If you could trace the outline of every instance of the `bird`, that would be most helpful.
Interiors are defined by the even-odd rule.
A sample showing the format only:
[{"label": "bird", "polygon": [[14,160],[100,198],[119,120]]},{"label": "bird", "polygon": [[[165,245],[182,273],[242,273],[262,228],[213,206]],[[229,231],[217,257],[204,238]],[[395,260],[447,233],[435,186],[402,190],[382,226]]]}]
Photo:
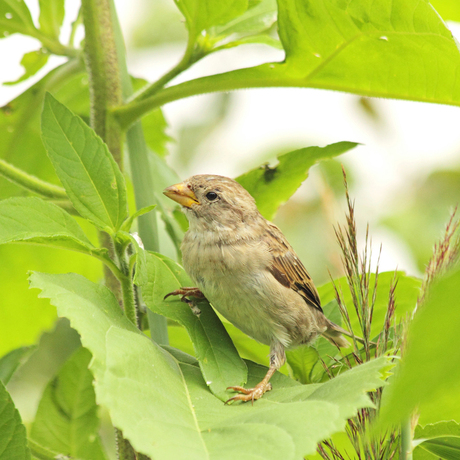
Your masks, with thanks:
[{"label": "bird", "polygon": [[237,394],[225,402],[240,401],[253,403],[271,389],[270,378],[286,361],[286,350],[301,345],[311,345],[320,334],[338,347],[350,347],[349,343],[342,334],[351,334],[328,319],[323,312],[318,292],[308,272],[280,229],[261,215],[252,196],[236,180],[218,175],[194,175],[183,182],[167,187],[162,193],[180,205],[190,224],[181,245],[183,267],[196,287],[183,287],[165,295],[181,295],[183,300],[192,303],[188,297],[206,298],[216,310],[241,331],[258,341],[270,347],[268,372],[260,383],[249,389],[239,386],[227,387]]}]

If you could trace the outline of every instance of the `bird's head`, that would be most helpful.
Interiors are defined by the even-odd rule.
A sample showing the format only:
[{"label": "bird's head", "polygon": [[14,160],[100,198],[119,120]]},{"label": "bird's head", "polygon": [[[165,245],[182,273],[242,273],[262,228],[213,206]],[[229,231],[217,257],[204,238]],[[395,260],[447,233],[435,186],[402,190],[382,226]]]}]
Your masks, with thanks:
[{"label": "bird's head", "polygon": [[192,226],[197,225],[203,226],[210,230],[224,227],[233,228],[244,222],[249,222],[260,216],[253,197],[236,181],[226,177],[214,175],[195,175],[181,183],[167,187],[163,192],[166,196],[182,205],[183,210]]}]

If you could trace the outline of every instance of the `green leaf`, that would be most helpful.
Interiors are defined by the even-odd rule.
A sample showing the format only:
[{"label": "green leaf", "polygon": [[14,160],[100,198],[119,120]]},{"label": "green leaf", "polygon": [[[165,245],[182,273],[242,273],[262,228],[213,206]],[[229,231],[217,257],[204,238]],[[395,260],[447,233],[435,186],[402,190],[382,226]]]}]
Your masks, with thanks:
[{"label": "green leaf", "polygon": [[385,393],[382,402],[382,421],[391,423],[405,419],[416,407],[420,414],[420,423],[431,423],[441,420],[458,419],[460,412],[460,367],[456,365],[460,360],[460,336],[457,329],[460,319],[458,288],[460,284],[460,270],[443,278],[431,288],[426,302],[420,306],[411,323],[408,332],[407,346],[400,366],[394,380]]},{"label": "green leaf", "polygon": [[[427,0],[380,0],[376,2],[356,1],[350,3],[339,0],[304,0],[300,2],[288,0],[280,2],[278,22],[280,38],[286,51],[286,74],[305,81],[310,86],[344,90],[366,95],[377,95],[440,102],[459,103],[460,89],[456,76],[456,70],[460,62],[460,55],[452,35]],[[437,79],[443,74],[442,83]]]},{"label": "green leaf", "polygon": [[59,39],[60,31],[61,26],[63,22],[65,13],[64,6],[64,0],[39,0],[40,12],[39,22],[41,31],[52,38]]},{"label": "green leaf", "polygon": [[19,413],[15,407],[13,402],[4,385],[0,381],[0,458],[3,460],[29,460],[31,457],[29,449],[27,445],[26,430],[21,420]]},{"label": "green leaf", "polygon": [[44,49],[40,49],[25,54],[21,60],[21,64],[25,71],[24,74],[14,81],[6,82],[2,83],[5,85],[13,85],[21,82],[26,80],[30,77],[36,74],[48,61],[49,55]]},{"label": "green leaf", "polygon": [[70,358],[61,369],[56,377],[49,382],[42,396],[30,434],[31,439],[38,444],[58,453],[83,460],[106,459],[98,433],[99,420],[97,414],[97,407],[92,383],[93,377],[88,367],[92,355],[85,348],[80,348]]},{"label": "green leaf", "polygon": [[32,34],[36,30],[28,8],[23,0],[0,0],[0,39],[15,33],[28,34]]},{"label": "green leaf", "polygon": [[[379,0],[370,2],[366,0],[284,0],[279,2],[278,27],[280,39],[286,52],[286,59],[281,62],[273,62],[191,80],[163,90],[159,95],[162,103],[169,102],[182,97],[211,92],[260,87],[303,87],[336,90],[372,97],[394,98],[455,105],[460,105],[460,81],[457,76],[460,63],[460,53],[455,39],[427,0]],[[147,102],[143,108],[140,104],[119,111],[117,117],[122,125],[128,125],[137,119],[150,106]],[[151,97],[151,108],[156,107],[159,101]]]},{"label": "green leaf", "polygon": [[182,268],[175,262],[162,255],[140,250],[138,254],[135,282],[141,287],[142,297],[149,309],[156,313],[177,321],[185,327],[192,341],[205,379],[212,392],[223,401],[229,399],[229,394],[226,390],[227,386],[242,385],[247,381],[247,369],[244,363],[240,358],[227,332],[208,302],[200,301],[198,305],[202,313],[199,317],[192,313],[190,307],[174,296],[164,300],[165,295],[184,286],[191,286],[191,281]]},{"label": "green leaf", "polygon": [[[349,371],[325,384],[313,385],[301,385],[278,373],[272,379],[273,390],[267,393],[253,405],[248,404],[232,407],[230,411],[224,410],[215,398],[211,398],[198,369],[194,366],[183,364],[181,367],[186,379],[190,394],[205,441],[209,449],[211,458],[221,459],[244,458],[297,459],[316,452],[316,443],[333,433],[344,429],[346,418],[355,415],[357,407],[372,407],[366,391],[382,386],[380,370],[387,365],[386,358],[381,358]],[[248,386],[256,384],[264,375],[266,368],[247,362],[249,370]]]},{"label": "green leaf", "polygon": [[240,176],[236,179],[255,199],[259,210],[264,217],[271,221],[279,206],[290,198],[301,184],[308,176],[309,168],[321,160],[331,158],[341,154],[353,148],[358,144],[350,142],[340,142],[323,147],[310,147],[301,149],[278,156],[278,164],[273,167],[265,165],[251,171]]},{"label": "green leaf", "polygon": [[[353,369],[324,384],[302,385],[278,373],[272,379],[274,389],[254,404],[225,405],[211,394],[199,369],[190,358],[177,353],[175,357],[188,363],[178,366],[177,361],[136,329],[123,315],[114,296],[105,287],[91,283],[78,275],[52,275],[33,273],[30,284],[43,290],[41,296],[48,297],[57,306],[59,314],[69,316],[74,327],[80,332],[83,343],[92,353],[91,369],[95,378],[95,388],[98,402],[108,408],[114,425],[120,428],[136,450],[158,460],[177,458],[218,460],[240,458],[262,458],[294,460],[315,452],[317,442],[344,428],[348,417],[354,416],[359,408],[373,406],[366,393],[383,385],[382,375],[389,367],[388,358],[380,358]],[[267,369],[248,362],[250,386],[261,380]]]},{"label": "green leaf", "polygon": [[294,350],[287,350],[286,355],[287,361],[291,369],[295,379],[304,384],[311,383],[311,372],[314,366],[317,362],[319,358],[319,354],[314,348],[306,346],[301,346]]},{"label": "green leaf", "polygon": [[460,425],[454,421],[444,421],[433,424],[426,425],[425,427],[417,426],[414,435],[414,442],[417,446],[414,451],[414,460],[442,458],[442,459],[453,460],[460,458]]},{"label": "green leaf", "polygon": [[36,348],[32,346],[27,347],[22,347],[15,349],[8,353],[0,359],[0,381],[6,386],[16,370],[29,356]]},{"label": "green leaf", "polygon": [[[48,300],[40,299],[41,307],[48,305],[53,314],[54,323],[47,327],[50,332],[44,332],[39,338],[37,346],[27,359],[14,373],[8,384],[8,389],[14,400],[25,424],[30,427],[35,416],[38,405],[44,391],[50,380],[54,378],[59,370],[74,352],[82,346],[77,332],[70,328],[69,322],[65,317],[56,321],[56,308],[49,306]],[[32,317],[34,322],[38,322],[39,318]],[[27,291],[35,295],[34,291]]]},{"label": "green leaf", "polygon": [[460,22],[460,3],[450,0],[429,0],[432,5],[441,16],[444,20],[448,20]]},{"label": "green leaf", "polygon": [[216,0],[175,0],[176,5],[185,17],[189,31],[189,40],[193,40],[204,30],[216,25],[223,24],[240,15],[247,10],[248,0],[231,0],[223,2]]},{"label": "green leaf", "polygon": [[57,308],[59,315],[68,317],[72,325],[80,334],[83,345],[90,350],[93,356],[90,368],[94,375],[97,402],[109,410],[112,421],[132,443],[136,450],[158,459],[184,458],[202,460],[206,454],[182,375],[176,361],[139,331],[123,314],[114,295],[105,287],[91,282],[77,274],[54,275],[33,273],[30,278],[31,287],[42,289],[41,297],[48,297]]},{"label": "green leaf", "polygon": [[127,207],[126,186],[120,170],[109,151],[106,145],[82,119],[74,114],[52,96],[47,93],[42,116],[42,137],[49,156],[64,187],[76,210],[102,230],[112,234],[118,230],[127,216]]},{"label": "green leaf", "polygon": [[20,197],[0,201],[0,244],[15,242],[41,244],[79,251],[89,254],[95,249],[75,220],[66,212],[59,207],[51,203],[35,197],[18,198]]}]

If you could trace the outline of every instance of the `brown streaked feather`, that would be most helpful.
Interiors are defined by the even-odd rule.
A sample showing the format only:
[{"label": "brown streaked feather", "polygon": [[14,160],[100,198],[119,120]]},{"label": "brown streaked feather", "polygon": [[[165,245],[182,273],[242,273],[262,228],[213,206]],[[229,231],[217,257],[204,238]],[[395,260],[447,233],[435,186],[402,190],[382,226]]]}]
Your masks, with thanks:
[{"label": "brown streaked feather", "polygon": [[268,247],[273,256],[272,263],[270,271],[277,281],[284,286],[292,289],[298,293],[305,301],[308,305],[313,306],[322,312],[319,296],[311,278],[304,266],[293,250],[280,230],[274,224],[267,222],[269,227],[266,236]]}]

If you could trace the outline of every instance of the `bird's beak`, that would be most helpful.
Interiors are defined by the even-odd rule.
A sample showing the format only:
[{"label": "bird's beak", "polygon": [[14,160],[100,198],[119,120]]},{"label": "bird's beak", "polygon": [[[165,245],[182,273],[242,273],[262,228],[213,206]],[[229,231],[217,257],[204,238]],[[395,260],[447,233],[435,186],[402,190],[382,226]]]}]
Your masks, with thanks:
[{"label": "bird's beak", "polygon": [[187,186],[183,183],[179,183],[168,187],[164,189],[163,194],[169,198],[173,200],[186,207],[190,207],[194,204],[200,204],[196,196],[192,190]]}]

